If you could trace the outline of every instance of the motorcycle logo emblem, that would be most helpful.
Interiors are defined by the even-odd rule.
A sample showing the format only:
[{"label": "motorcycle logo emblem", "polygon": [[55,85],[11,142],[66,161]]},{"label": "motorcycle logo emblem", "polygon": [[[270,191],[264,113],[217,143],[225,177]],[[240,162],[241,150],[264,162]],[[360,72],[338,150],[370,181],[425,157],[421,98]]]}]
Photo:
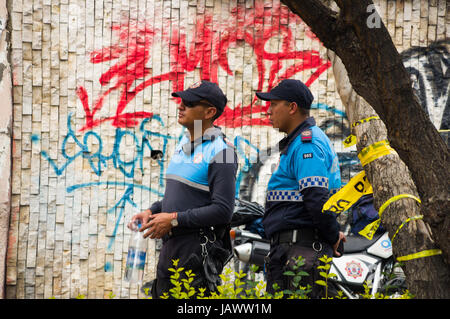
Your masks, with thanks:
[{"label": "motorcycle logo emblem", "polygon": [[348,276],[352,277],[355,279],[362,276],[363,270],[360,263],[354,262],[356,261],[352,261],[348,263],[346,263],[345,271],[346,270]]},{"label": "motorcycle logo emblem", "polygon": [[392,248],[391,247],[391,242],[388,238],[387,240],[383,240],[381,243],[381,246],[386,249]]}]

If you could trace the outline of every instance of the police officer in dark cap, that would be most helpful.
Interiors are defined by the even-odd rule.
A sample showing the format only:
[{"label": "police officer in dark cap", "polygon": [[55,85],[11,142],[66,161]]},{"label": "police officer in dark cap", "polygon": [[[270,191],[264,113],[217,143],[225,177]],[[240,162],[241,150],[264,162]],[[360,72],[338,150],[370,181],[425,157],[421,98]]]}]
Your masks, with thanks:
[{"label": "police officer in dark cap", "polygon": [[321,279],[318,275],[319,258],[323,256],[339,256],[338,247],[340,242],[345,240],[345,236],[339,230],[339,225],[334,214],[321,212],[323,205],[333,193],[339,189],[341,185],[338,158],[328,137],[316,124],[314,118],[309,115],[313,96],[308,88],[300,80],[286,79],[267,93],[259,92],[255,94],[262,100],[270,101],[270,106],[267,113],[274,128],[288,135],[279,142],[280,158],[279,163],[268,184],[263,222],[265,232],[270,239],[271,245],[270,252],[267,258],[267,290],[271,293],[275,292],[273,287],[276,283],[280,290],[296,290],[292,284],[292,276],[282,275],[287,271],[293,269],[294,259],[301,255],[306,261],[302,269],[310,275],[303,277],[300,285],[305,287],[309,284],[312,288],[311,298],[320,298],[324,290],[314,282]]},{"label": "police officer in dark cap", "polygon": [[152,297],[157,298],[170,290],[173,286],[170,281],[171,273],[168,269],[173,267],[172,260],[179,259],[178,267],[182,267],[186,270],[192,270],[195,276],[191,286],[198,288],[206,288],[205,295],[215,290],[220,281],[219,277],[225,264],[231,256],[231,245],[229,233],[229,225],[234,207],[236,173],[237,169],[237,157],[233,145],[229,143],[219,127],[213,125],[214,120],[223,113],[227,100],[221,89],[214,83],[202,80],[183,91],[171,93],[173,97],[181,98],[181,103],[178,109],[178,123],[187,128],[186,133],[177,146],[166,171],[166,185],[163,200],[153,203],[150,209],[133,216],[129,226],[136,220],[141,220],[142,226],[140,230],[145,232],[143,237],[162,238],[163,242],[158,261],[156,278],[151,287]]}]

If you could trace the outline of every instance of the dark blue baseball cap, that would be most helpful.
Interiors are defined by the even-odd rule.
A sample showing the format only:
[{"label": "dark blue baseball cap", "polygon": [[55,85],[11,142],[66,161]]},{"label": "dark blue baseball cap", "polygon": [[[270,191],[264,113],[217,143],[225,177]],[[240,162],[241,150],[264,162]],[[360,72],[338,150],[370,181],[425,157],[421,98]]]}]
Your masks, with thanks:
[{"label": "dark blue baseball cap", "polygon": [[201,100],[205,100],[215,106],[219,115],[223,112],[225,107],[227,103],[227,99],[223,92],[216,83],[211,82],[209,81],[203,80],[192,85],[187,89],[183,91],[173,92],[172,95],[174,97],[178,97],[189,102],[198,102]]},{"label": "dark blue baseball cap", "polygon": [[257,97],[261,99],[266,101],[275,100],[285,100],[289,102],[296,102],[298,106],[306,109],[310,109],[312,102],[314,98],[311,92],[307,86],[299,80],[291,79],[286,79],[281,81],[278,85],[266,93],[262,92],[256,92]]}]

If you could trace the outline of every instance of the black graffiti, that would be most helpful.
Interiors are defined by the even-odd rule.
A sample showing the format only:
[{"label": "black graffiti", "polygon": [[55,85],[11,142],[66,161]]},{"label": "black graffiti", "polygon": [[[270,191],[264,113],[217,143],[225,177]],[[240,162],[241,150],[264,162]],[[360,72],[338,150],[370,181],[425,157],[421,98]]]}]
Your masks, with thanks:
[{"label": "black graffiti", "polygon": [[[428,115],[442,114],[440,117],[433,116],[430,118],[439,130],[448,130],[450,127],[450,99],[448,98],[450,91],[450,56],[449,52],[450,40],[444,40],[433,43],[427,47],[413,47],[401,53],[404,65],[411,75],[412,84],[418,99]],[[265,155],[258,157],[257,162],[252,164],[247,171],[243,172],[241,183],[239,185],[239,194],[241,199],[252,201],[253,190],[255,189],[262,167],[267,164],[270,158],[278,154],[278,148],[269,148],[263,154]],[[355,152],[338,152],[341,174],[342,184],[344,185],[356,174],[362,170],[362,168]],[[335,140],[342,140],[351,133],[346,120],[341,114],[341,118],[328,118],[317,125],[326,132],[330,139]],[[450,146],[450,136],[447,131],[441,134],[447,141]],[[361,185],[354,185],[359,187],[358,191],[362,190]]]},{"label": "black graffiti", "polygon": [[[450,56],[448,48],[450,47],[450,40],[443,40],[431,44],[427,47],[413,47],[401,53],[402,58],[406,69],[410,73],[413,87],[424,109],[430,116],[431,121],[435,124],[438,129],[445,130],[450,128],[450,99],[448,98],[450,91]],[[431,116],[433,114],[443,114],[439,117]]]}]

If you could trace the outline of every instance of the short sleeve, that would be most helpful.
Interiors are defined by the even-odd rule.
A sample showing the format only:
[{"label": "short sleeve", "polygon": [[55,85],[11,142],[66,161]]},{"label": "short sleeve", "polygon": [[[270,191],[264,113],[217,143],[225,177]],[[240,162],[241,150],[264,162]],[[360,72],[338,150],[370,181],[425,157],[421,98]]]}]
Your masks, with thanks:
[{"label": "short sleeve", "polygon": [[293,172],[299,185],[299,192],[310,187],[322,187],[328,189],[329,184],[328,173],[325,154],[319,146],[313,143],[302,143],[294,152],[291,162],[293,168]]}]

